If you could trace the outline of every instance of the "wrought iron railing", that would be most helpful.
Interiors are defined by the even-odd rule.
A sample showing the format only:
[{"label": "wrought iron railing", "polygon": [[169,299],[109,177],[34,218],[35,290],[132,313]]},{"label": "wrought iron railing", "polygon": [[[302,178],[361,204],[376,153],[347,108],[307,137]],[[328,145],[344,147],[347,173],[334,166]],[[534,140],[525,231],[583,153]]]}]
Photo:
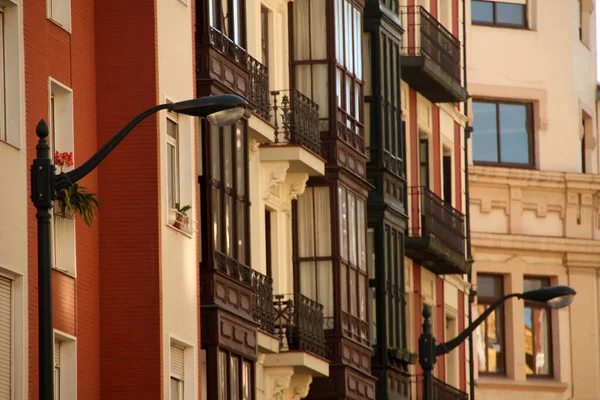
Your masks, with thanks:
[{"label": "wrought iron railing", "polygon": [[243,264],[221,252],[215,250],[215,269],[236,280],[248,285],[252,285],[252,272],[251,268]]},{"label": "wrought iron railing", "polygon": [[434,400],[468,400],[468,394],[442,381],[437,378],[433,377],[433,396],[432,396]]},{"label": "wrought iron railing", "polygon": [[256,109],[256,113],[268,120],[270,112],[268,81],[268,72],[267,67],[262,64],[247,53],[247,51],[238,45],[229,37],[215,28],[211,27],[210,40],[211,45],[237,63],[249,73],[249,86],[247,96],[248,99]]},{"label": "wrought iron railing", "polygon": [[309,351],[319,356],[326,357],[326,348],[324,330],[323,305],[300,294],[294,295],[276,295],[274,300],[275,318],[275,333],[280,337],[280,346],[281,350],[302,350]]},{"label": "wrought iron railing", "polygon": [[464,215],[452,207],[444,203],[442,199],[425,187],[409,187],[409,196],[414,216],[420,215],[420,224],[413,223],[410,227],[410,235],[416,237],[434,237],[459,254],[465,255],[465,232]]},{"label": "wrought iron railing", "polygon": [[461,62],[461,58],[460,41],[455,37],[434,17],[422,6],[402,6],[400,11],[403,26],[407,28],[403,40],[403,55],[415,56],[420,55],[426,56],[441,66],[441,68],[458,80],[460,80]]},{"label": "wrought iron railing", "polygon": [[320,154],[321,145],[319,123],[319,106],[309,98],[293,88],[289,90],[272,91],[273,101],[273,111],[272,120],[276,130],[275,143],[286,143],[299,144],[304,146],[316,154]]},{"label": "wrought iron railing", "polygon": [[264,275],[252,269],[252,286],[254,290],[253,315],[254,320],[258,323],[260,328],[269,333],[274,333],[274,321],[275,319],[273,299],[272,278]]}]

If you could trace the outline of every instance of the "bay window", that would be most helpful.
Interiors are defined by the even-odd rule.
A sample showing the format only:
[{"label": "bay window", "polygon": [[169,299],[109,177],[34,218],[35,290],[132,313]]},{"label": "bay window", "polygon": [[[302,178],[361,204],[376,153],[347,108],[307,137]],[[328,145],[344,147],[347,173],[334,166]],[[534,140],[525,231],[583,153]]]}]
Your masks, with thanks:
[{"label": "bay window", "polygon": [[364,135],[362,121],[362,81],[363,77],[362,64],[362,18],[361,11],[347,0],[335,0],[335,34],[337,67],[336,72],[336,92],[338,111],[338,120],[346,129],[362,138]]},{"label": "bay window", "polygon": [[[362,321],[367,321],[367,283],[366,224],[365,201],[350,190],[341,185],[338,188],[339,226],[339,235],[341,255],[340,272],[340,279],[342,299],[342,311]],[[360,332],[361,337],[368,337],[368,331]]]},{"label": "bay window", "polygon": [[209,0],[209,22],[211,27],[217,30],[240,47],[245,48],[246,44],[245,19],[245,0]]},{"label": "bay window", "polygon": [[334,328],[333,269],[330,194],[329,187],[308,187],[303,195],[299,197],[296,204],[297,216],[297,238],[298,264],[300,280],[300,293],[309,298],[323,305],[324,329],[330,329]]},{"label": "bay window", "polygon": [[225,127],[211,126],[210,144],[211,148],[210,189],[212,204],[212,233],[215,250],[246,265],[249,261],[248,224],[248,213],[249,203],[247,183],[247,169],[246,127],[245,123],[240,121],[234,125]]},{"label": "bay window", "polygon": [[220,349],[218,352],[218,400],[251,400],[253,397],[254,383],[254,373],[253,362],[245,359],[231,352]]}]

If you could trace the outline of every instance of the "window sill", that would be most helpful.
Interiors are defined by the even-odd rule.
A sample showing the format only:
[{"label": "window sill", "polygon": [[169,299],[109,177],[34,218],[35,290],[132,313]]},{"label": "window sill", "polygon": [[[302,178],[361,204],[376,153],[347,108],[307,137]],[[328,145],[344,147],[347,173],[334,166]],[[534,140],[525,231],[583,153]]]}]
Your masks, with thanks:
[{"label": "window sill", "polygon": [[493,24],[477,22],[472,22],[472,26],[485,27],[491,28],[510,29],[522,31],[526,31],[535,32],[534,30],[526,26],[510,25],[497,24]]},{"label": "window sill", "polygon": [[71,34],[71,32],[70,27],[68,27],[49,16],[46,19],[63,30],[68,33]]},{"label": "window sill", "polygon": [[58,272],[68,276],[74,279],[76,278],[76,276],[75,272],[72,272],[65,269],[61,268],[57,266],[52,266],[52,269]]},{"label": "window sill", "polygon": [[567,390],[569,386],[567,383],[558,381],[551,378],[532,378],[525,381],[519,381],[504,377],[491,377],[487,376],[483,377],[480,376],[476,381],[475,385],[479,388],[484,389],[495,389],[517,391],[529,391],[552,392],[563,392]]},{"label": "window sill", "polygon": [[[167,226],[176,231],[188,237],[189,238],[193,238],[193,234],[182,229],[178,228],[174,226],[171,223],[167,223]],[[194,231],[190,228],[189,228],[192,233]]]}]

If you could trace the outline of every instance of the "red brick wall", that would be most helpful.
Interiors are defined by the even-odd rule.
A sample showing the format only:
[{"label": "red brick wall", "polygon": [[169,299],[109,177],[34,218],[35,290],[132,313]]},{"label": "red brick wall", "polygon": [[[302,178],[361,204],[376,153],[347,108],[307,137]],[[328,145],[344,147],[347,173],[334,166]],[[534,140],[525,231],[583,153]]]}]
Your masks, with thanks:
[{"label": "red brick wall", "polygon": [[[99,193],[105,205],[102,209],[100,248],[100,270],[101,344],[102,398],[114,400],[125,399],[162,399],[161,327],[160,246],[159,146],[158,119],[156,113],[140,124],[101,165],[99,172]],[[105,143],[133,117],[158,103],[157,75],[156,5],[154,1],[133,0],[124,2],[96,1],[96,55],[98,128],[99,142]]]},{"label": "red brick wall", "polygon": [[[459,347],[459,381],[460,385],[459,389],[467,393],[466,376],[466,340]],[[459,291],[458,294],[458,332],[462,332],[465,328],[465,297],[464,293]]]},{"label": "red brick wall", "polygon": [[454,164],[455,199],[455,207],[458,211],[463,212],[463,207],[462,200],[463,202],[462,183],[463,185],[462,179],[464,173],[462,169],[462,162],[464,153],[461,144],[461,128],[459,123],[454,122],[454,154],[453,158]]},{"label": "red brick wall", "polygon": [[[443,343],[449,338],[445,338],[445,313],[444,280],[440,276],[436,276],[436,330],[434,333],[437,343]],[[437,358],[437,363],[438,378],[444,380],[446,379],[445,362],[445,355]]]},{"label": "red brick wall", "polygon": [[440,113],[440,108],[433,103],[431,107],[432,111],[432,139],[429,146],[432,147],[432,158],[430,162],[430,168],[433,168],[433,181],[430,188],[438,196],[442,197],[442,188],[441,165],[442,160],[441,147]]},{"label": "red brick wall", "polygon": [[[31,0],[24,3],[25,69],[27,153],[29,165],[35,157],[35,127],[41,118],[48,120],[48,80],[50,76],[73,89],[75,140],[75,160],[80,163],[95,151],[97,144],[95,110],[95,79],[93,2],[89,0],[72,2],[72,35],[46,19],[46,0]],[[90,229],[78,220],[77,225],[77,280],[53,270],[53,307],[55,328],[77,337],[78,353],[78,385],[79,397],[89,399],[99,399],[100,378],[99,373],[99,348],[98,271],[99,267],[98,244],[98,222]],[[34,208],[30,203],[28,217],[29,308],[29,398],[38,398],[37,249],[37,228]],[[97,192],[97,175],[91,174],[81,182],[92,192]]]}]

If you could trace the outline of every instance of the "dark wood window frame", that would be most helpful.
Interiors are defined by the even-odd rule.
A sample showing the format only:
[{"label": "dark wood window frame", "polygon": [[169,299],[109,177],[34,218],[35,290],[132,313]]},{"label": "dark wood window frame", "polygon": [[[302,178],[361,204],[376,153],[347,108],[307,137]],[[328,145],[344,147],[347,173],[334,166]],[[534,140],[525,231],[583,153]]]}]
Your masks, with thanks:
[{"label": "dark wood window frame", "polygon": [[[249,199],[248,170],[247,126],[245,121],[240,121],[236,124],[226,127],[210,126],[209,145],[211,149],[211,159],[209,163],[209,170],[204,172],[210,174],[208,194],[210,192],[212,209],[209,211],[211,216],[211,228],[215,252],[220,252],[226,256],[235,260],[242,264],[248,265],[250,260],[249,225],[250,203]],[[231,217],[229,223],[229,232],[230,236],[228,239],[227,214]],[[227,140],[229,143],[229,149],[225,149]],[[238,128],[241,132],[239,139],[237,135]],[[232,209],[227,213],[227,205]],[[240,148],[235,145],[239,142]],[[229,238],[229,249],[227,245]]]},{"label": "dark wood window frame", "polygon": [[381,44],[382,62],[383,66],[381,70],[382,78],[382,109],[381,113],[382,117],[382,130],[384,133],[384,151],[392,157],[403,161],[404,144],[402,134],[402,120],[400,84],[400,54],[401,44],[394,40],[382,32],[380,38]]},{"label": "dark wood window frame", "polygon": [[[534,122],[535,112],[534,102],[530,101],[523,101],[487,99],[473,99],[473,103],[495,104],[496,108],[496,132],[498,162],[476,160],[474,145],[473,148],[473,163],[477,165],[500,166],[516,168],[527,168],[531,169],[535,168],[535,151],[534,151],[536,142],[535,137],[535,126]],[[500,105],[518,105],[525,106],[529,116],[528,120],[530,124],[526,127],[528,134],[528,148],[529,163],[504,162],[502,160],[501,149],[501,133],[500,114],[499,109]],[[477,135],[476,130],[474,130],[471,141],[473,141],[473,135]]]},{"label": "dark wood window frame", "polygon": [[[532,374],[527,373],[527,379],[548,378],[553,378],[554,376],[553,348],[552,331],[552,309],[545,303],[530,301],[526,300],[524,303],[524,309],[529,308],[533,311],[534,309],[541,310],[545,310],[547,318],[547,326],[546,328],[548,336],[548,359],[544,360],[549,364],[548,368],[549,374],[536,374],[535,372]],[[528,276],[524,276],[524,280],[536,280],[540,282],[542,287],[547,287],[552,285],[549,277],[533,276]],[[535,348],[536,344],[535,337],[535,324],[532,323],[532,346],[533,356],[535,356]],[[533,323],[533,314],[532,316],[532,321]]]},{"label": "dark wood window frame", "polygon": [[[219,400],[254,400],[255,378],[255,370],[253,361],[246,359],[241,356],[219,347],[217,359],[217,368],[216,372],[219,385],[224,384],[222,388],[218,385],[217,398]],[[249,384],[244,392],[244,377]],[[233,365],[237,360],[237,370],[234,370]],[[232,379],[237,375],[237,386]],[[235,392],[231,389],[235,388]]]},{"label": "dark wood window frame", "polygon": [[[335,83],[336,93],[337,121],[358,136],[364,141],[364,124],[363,120],[364,106],[362,99],[363,87],[363,75],[362,56],[363,10],[350,0],[334,0],[336,14],[334,18],[335,22],[336,48],[335,47],[336,70]],[[337,24],[341,24],[342,40],[340,40]],[[356,28],[356,10],[359,16],[358,21],[360,26]],[[345,16],[349,9],[352,14],[349,19]],[[348,58],[357,65],[347,65]],[[343,7],[340,11],[339,7],[340,2]],[[346,26],[351,21],[352,27]],[[349,29],[352,34],[348,35]],[[351,41],[349,46],[347,40]],[[360,43],[356,43],[357,38]],[[342,46],[341,50],[338,45]]]},{"label": "dark wood window frame", "polygon": [[419,186],[429,189],[430,185],[429,173],[430,173],[429,148],[429,138],[420,138],[419,141]]},{"label": "dark wood window frame", "polygon": [[[246,32],[246,4],[245,0],[208,0],[209,23],[212,28],[216,29],[237,45],[245,49],[247,37]],[[235,5],[237,5],[238,14],[237,15],[237,22],[235,18],[229,18]],[[226,4],[227,15],[223,15],[223,5]],[[235,37],[236,29],[239,35],[239,39]],[[222,28],[226,25],[226,29]]]},{"label": "dark wood window frame", "polygon": [[[471,0],[472,6],[473,8],[473,3],[490,4],[492,9],[492,22],[474,20],[472,12],[472,25],[488,26],[506,28],[510,28],[528,30],[529,28],[528,1],[523,6],[523,4],[507,2],[501,2],[482,0]],[[497,12],[497,8],[498,4],[504,5],[509,4],[523,7],[522,16],[522,23],[508,23],[498,22]]]},{"label": "dark wood window frame", "polygon": [[[488,324],[489,317],[482,323],[484,330],[480,330],[480,334],[485,334],[485,341],[486,345],[485,349],[486,353],[486,371],[479,370],[479,375],[506,376],[506,360],[505,321],[504,307],[500,306],[494,313],[496,318],[500,318],[500,322],[502,330],[501,335],[501,358],[500,371],[496,372],[490,372],[488,367],[487,356],[487,332],[489,331]],[[481,314],[481,310],[479,310],[479,306],[489,306],[500,297],[486,297],[478,293],[477,299],[479,314]],[[504,276],[496,274],[478,274],[477,277],[490,277],[496,279],[500,285],[500,295],[504,295]]]},{"label": "dark wood window frame", "polygon": [[404,235],[402,230],[385,223],[384,230],[384,261],[383,266],[386,285],[385,297],[386,305],[387,343],[388,348],[406,348],[406,316],[404,290],[404,261],[403,263]]}]

